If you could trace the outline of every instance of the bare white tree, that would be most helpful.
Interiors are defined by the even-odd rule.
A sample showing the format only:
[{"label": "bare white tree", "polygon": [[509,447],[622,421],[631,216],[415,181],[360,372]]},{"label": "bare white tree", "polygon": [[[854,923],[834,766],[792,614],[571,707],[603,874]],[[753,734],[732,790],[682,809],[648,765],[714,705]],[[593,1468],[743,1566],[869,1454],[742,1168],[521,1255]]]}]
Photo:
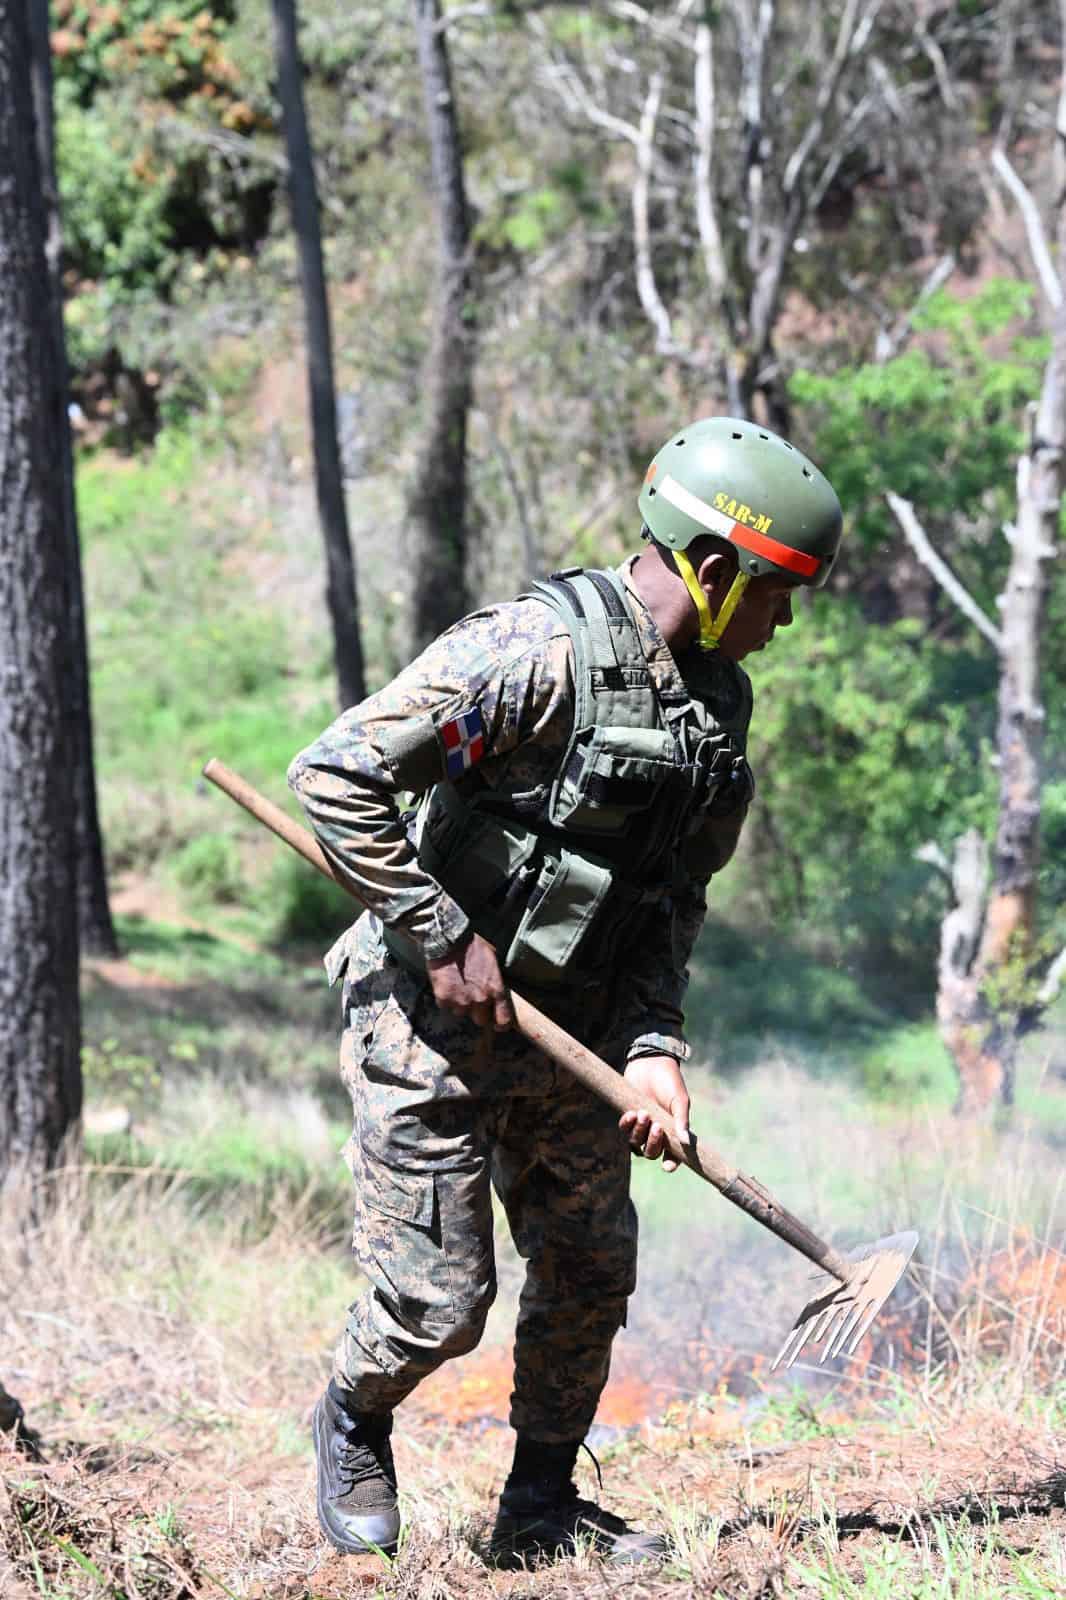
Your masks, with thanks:
[{"label": "bare white tree", "polygon": [[886,498],[910,546],[961,610],[998,652],[999,670],[997,737],[999,792],[996,835],[992,854],[972,831],[958,840],[949,873],[953,903],[942,927],[937,1006],[940,1029],[959,1071],[961,1109],[976,1111],[1012,1098],[1018,1044],[1054,999],[1066,974],[1066,949],[1051,961],[1038,940],[1036,892],[1040,852],[1042,760],[1045,716],[1040,679],[1050,565],[1057,554],[1066,468],[1066,29],[1066,0],[1061,0],[1063,74],[1055,128],[1054,253],[1037,198],[1015,169],[1001,145],[994,151],[991,164],[1019,206],[1051,334],[1051,350],[1044,371],[1039,401],[1030,409],[1028,442],[1017,464],[1016,520],[1004,530],[1011,552],[997,627],[934,549],[913,506],[892,493]]},{"label": "bare white tree", "polygon": [[[604,9],[629,25],[629,34],[596,49],[582,40],[562,44],[542,17],[529,18],[543,43],[545,81],[573,120],[589,124],[632,149],[633,279],[659,355],[705,371],[726,393],[731,410],[789,429],[785,379],[775,346],[775,334],[796,259],[806,248],[805,233],[850,159],[867,147],[873,128],[906,127],[915,94],[929,94],[928,70],[920,85],[897,79],[880,58],[894,53],[877,30],[885,0],[847,0],[832,9],[807,0],[727,0],[716,8],[677,0],[668,8],[647,8],[617,0]],[[669,212],[676,237],[695,232],[704,282],[668,289],[656,263],[656,236]],[[927,32],[909,46],[908,62],[939,47]]]}]

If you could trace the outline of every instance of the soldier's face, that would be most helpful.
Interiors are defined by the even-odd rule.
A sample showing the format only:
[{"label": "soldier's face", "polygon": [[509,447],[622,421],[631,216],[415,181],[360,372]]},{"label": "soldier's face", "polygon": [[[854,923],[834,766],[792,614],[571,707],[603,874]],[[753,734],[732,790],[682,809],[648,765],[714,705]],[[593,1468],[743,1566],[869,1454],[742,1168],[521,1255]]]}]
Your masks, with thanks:
[{"label": "soldier's face", "polygon": [[751,579],[738,608],[724,631],[719,647],[721,654],[738,661],[753,652],[762,649],[769,643],[778,627],[788,627],[793,620],[792,605],[794,586],[771,575]]}]

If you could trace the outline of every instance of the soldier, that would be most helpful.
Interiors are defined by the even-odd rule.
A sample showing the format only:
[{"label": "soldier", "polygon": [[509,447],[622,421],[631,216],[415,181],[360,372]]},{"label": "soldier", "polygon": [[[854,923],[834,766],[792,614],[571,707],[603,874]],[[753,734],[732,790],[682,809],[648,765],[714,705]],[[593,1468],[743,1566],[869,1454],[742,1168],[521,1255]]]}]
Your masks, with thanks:
[{"label": "soldier", "polygon": [[[610,1349],[635,1283],[637,1221],[628,1193],[630,1152],[660,1158],[667,1124],[689,1138],[682,1007],[689,955],[704,918],[707,881],[730,860],[754,789],[745,753],[752,689],[739,661],[790,623],[793,589],[824,584],[838,551],[842,511],[820,470],[783,439],[746,421],[710,417],[675,435],[651,461],[638,502],[649,547],[614,571],[561,571],[513,602],[485,607],[449,629],[383,690],[344,714],[292,764],[289,777],[326,854],[370,911],[327,955],[330,982],[343,976],[342,1073],[354,1103],[354,1131],[346,1149],[356,1191],[354,1246],[370,1290],[350,1308],[329,1385],[314,1414],[320,1525],[339,1550],[395,1549],[400,1526],[390,1438],[394,1410],[439,1364],[476,1346],[496,1291],[490,1182],[527,1269],[518,1314],[510,1421],[518,1437],[492,1540],[500,1559],[573,1551],[580,1539],[617,1561],[658,1558],[665,1544],[578,1496],[571,1475],[608,1374]],[[627,1076],[662,1112],[661,1121],[630,1112],[621,1119],[536,1052],[513,1028],[509,983]]]}]

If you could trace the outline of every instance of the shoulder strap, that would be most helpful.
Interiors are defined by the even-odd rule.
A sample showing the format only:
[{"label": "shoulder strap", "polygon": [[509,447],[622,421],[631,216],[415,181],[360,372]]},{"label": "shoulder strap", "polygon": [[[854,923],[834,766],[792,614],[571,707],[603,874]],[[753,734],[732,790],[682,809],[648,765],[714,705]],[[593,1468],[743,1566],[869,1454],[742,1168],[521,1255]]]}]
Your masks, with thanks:
[{"label": "shoulder strap", "polygon": [[656,697],[621,579],[613,572],[569,568],[535,584],[527,597],[539,599],[551,606],[568,627],[574,647],[575,702],[574,739],[596,726],[656,727],[659,722]]}]

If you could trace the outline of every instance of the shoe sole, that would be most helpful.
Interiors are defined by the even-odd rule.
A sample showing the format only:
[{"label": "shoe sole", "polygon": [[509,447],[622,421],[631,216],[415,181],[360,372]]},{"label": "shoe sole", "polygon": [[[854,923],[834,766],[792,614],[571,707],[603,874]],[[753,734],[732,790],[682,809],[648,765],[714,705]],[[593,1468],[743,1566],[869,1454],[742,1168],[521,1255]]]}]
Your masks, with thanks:
[{"label": "shoe sole", "polygon": [[398,1545],[398,1541],[383,1545],[378,1545],[353,1536],[346,1541],[332,1531],[327,1522],[323,1496],[322,1474],[317,1470],[317,1464],[327,1447],[324,1435],[323,1414],[321,1403],[316,1405],[313,1415],[312,1433],[316,1456],[316,1507],[321,1532],[332,1547],[342,1553],[350,1555],[372,1554],[390,1558],[395,1555]]}]

